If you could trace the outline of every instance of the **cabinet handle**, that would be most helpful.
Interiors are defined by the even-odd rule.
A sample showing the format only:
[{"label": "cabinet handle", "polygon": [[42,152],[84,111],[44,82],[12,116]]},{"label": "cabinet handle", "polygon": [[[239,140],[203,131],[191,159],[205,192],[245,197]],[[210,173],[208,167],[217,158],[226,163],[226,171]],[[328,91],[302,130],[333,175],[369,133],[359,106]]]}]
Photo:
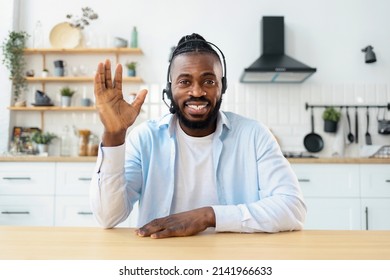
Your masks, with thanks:
[{"label": "cabinet handle", "polygon": [[1,214],[22,214],[27,215],[31,213],[28,211],[2,211]]},{"label": "cabinet handle", "polygon": [[298,179],[299,182],[310,182],[310,179]]},{"label": "cabinet handle", "polygon": [[79,215],[93,215],[93,213],[91,212],[87,212],[81,211],[76,213]]},{"label": "cabinet handle", "polygon": [[390,179],[386,179],[388,180],[385,180],[386,183],[390,183]]},{"label": "cabinet handle", "polygon": [[31,180],[31,177],[4,177],[1,179],[6,180]]},{"label": "cabinet handle", "polygon": [[366,226],[366,230],[368,230],[368,221],[369,223],[368,216],[368,207],[365,207],[365,212]]},{"label": "cabinet handle", "polygon": [[81,181],[90,181],[93,179],[90,177],[79,177],[78,180]]}]

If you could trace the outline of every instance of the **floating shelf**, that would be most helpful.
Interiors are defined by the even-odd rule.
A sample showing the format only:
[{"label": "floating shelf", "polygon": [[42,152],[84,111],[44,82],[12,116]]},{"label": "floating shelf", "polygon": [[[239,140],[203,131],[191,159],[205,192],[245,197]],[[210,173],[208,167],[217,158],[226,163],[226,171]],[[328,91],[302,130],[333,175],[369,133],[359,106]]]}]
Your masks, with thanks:
[{"label": "floating shelf", "polygon": [[[94,81],[94,77],[26,77],[28,83],[45,83],[64,82],[76,83],[81,82],[92,82]],[[123,76],[122,81],[128,83],[141,83],[144,81],[139,77],[124,77]]]}]

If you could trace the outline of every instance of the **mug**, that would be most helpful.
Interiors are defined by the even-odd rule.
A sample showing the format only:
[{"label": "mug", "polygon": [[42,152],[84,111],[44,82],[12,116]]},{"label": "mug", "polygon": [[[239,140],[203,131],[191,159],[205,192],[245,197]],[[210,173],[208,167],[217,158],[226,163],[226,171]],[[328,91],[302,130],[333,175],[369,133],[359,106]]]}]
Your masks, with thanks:
[{"label": "mug", "polygon": [[57,69],[57,67],[62,68],[64,68],[65,64],[63,60],[56,60],[55,62],[54,60],[54,65]]}]

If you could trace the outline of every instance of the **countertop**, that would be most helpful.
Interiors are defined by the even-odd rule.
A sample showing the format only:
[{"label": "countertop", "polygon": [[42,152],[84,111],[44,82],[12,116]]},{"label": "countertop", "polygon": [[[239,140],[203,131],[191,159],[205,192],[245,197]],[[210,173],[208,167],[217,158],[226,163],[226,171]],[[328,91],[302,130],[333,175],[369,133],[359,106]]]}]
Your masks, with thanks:
[{"label": "countertop", "polygon": [[124,228],[109,229],[78,227],[28,227],[0,226],[0,259],[16,260],[21,259],[25,260],[34,259],[42,260],[55,259],[78,259],[105,260],[109,259],[122,260],[158,260],[251,260],[260,259],[275,260],[284,259],[306,260],[310,259],[319,260],[343,259],[354,260],[390,260],[390,231],[312,231],[308,230],[291,232],[242,234],[238,233],[215,233],[211,231],[207,231],[194,236],[162,239],[141,238],[135,235],[134,229]]},{"label": "countertop", "polygon": [[[390,158],[339,158],[333,157],[335,158],[287,158],[290,163],[306,164],[304,163],[317,164],[322,164],[326,163],[337,164],[390,164]],[[76,157],[72,157],[50,156],[47,157],[43,156],[0,156],[0,162],[96,162],[97,157],[92,156]]]}]

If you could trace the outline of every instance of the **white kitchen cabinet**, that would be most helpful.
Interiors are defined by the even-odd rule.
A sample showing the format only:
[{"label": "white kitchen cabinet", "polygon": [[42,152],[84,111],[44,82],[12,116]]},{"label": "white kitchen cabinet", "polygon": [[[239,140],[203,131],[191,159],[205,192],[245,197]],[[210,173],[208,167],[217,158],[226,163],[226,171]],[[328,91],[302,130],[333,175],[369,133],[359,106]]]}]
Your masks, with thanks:
[{"label": "white kitchen cabinet", "polygon": [[7,225],[30,226],[53,226],[54,200],[54,196],[21,196],[23,195],[16,196],[0,195],[0,225]]},{"label": "white kitchen cabinet", "polygon": [[390,165],[384,165],[374,164],[372,165],[361,165],[361,172],[360,174],[361,178],[362,214],[362,222],[363,228],[370,230],[390,230],[390,216],[389,218],[390,211]]},{"label": "white kitchen cabinet", "polygon": [[[57,163],[56,191],[55,200],[55,226],[99,226],[94,218],[90,208],[89,193],[90,184],[95,166],[95,163]],[[127,220],[118,225],[118,227],[135,227],[138,214],[138,209],[136,206]]]},{"label": "white kitchen cabinet", "polygon": [[34,163],[12,162],[0,162],[0,225],[26,225],[49,226],[53,226],[54,199],[55,185],[55,163]]},{"label": "white kitchen cabinet", "polygon": [[360,208],[359,165],[343,164],[291,164],[298,178],[307,206],[307,216],[304,229],[324,229],[333,230],[360,229],[361,225]]}]

